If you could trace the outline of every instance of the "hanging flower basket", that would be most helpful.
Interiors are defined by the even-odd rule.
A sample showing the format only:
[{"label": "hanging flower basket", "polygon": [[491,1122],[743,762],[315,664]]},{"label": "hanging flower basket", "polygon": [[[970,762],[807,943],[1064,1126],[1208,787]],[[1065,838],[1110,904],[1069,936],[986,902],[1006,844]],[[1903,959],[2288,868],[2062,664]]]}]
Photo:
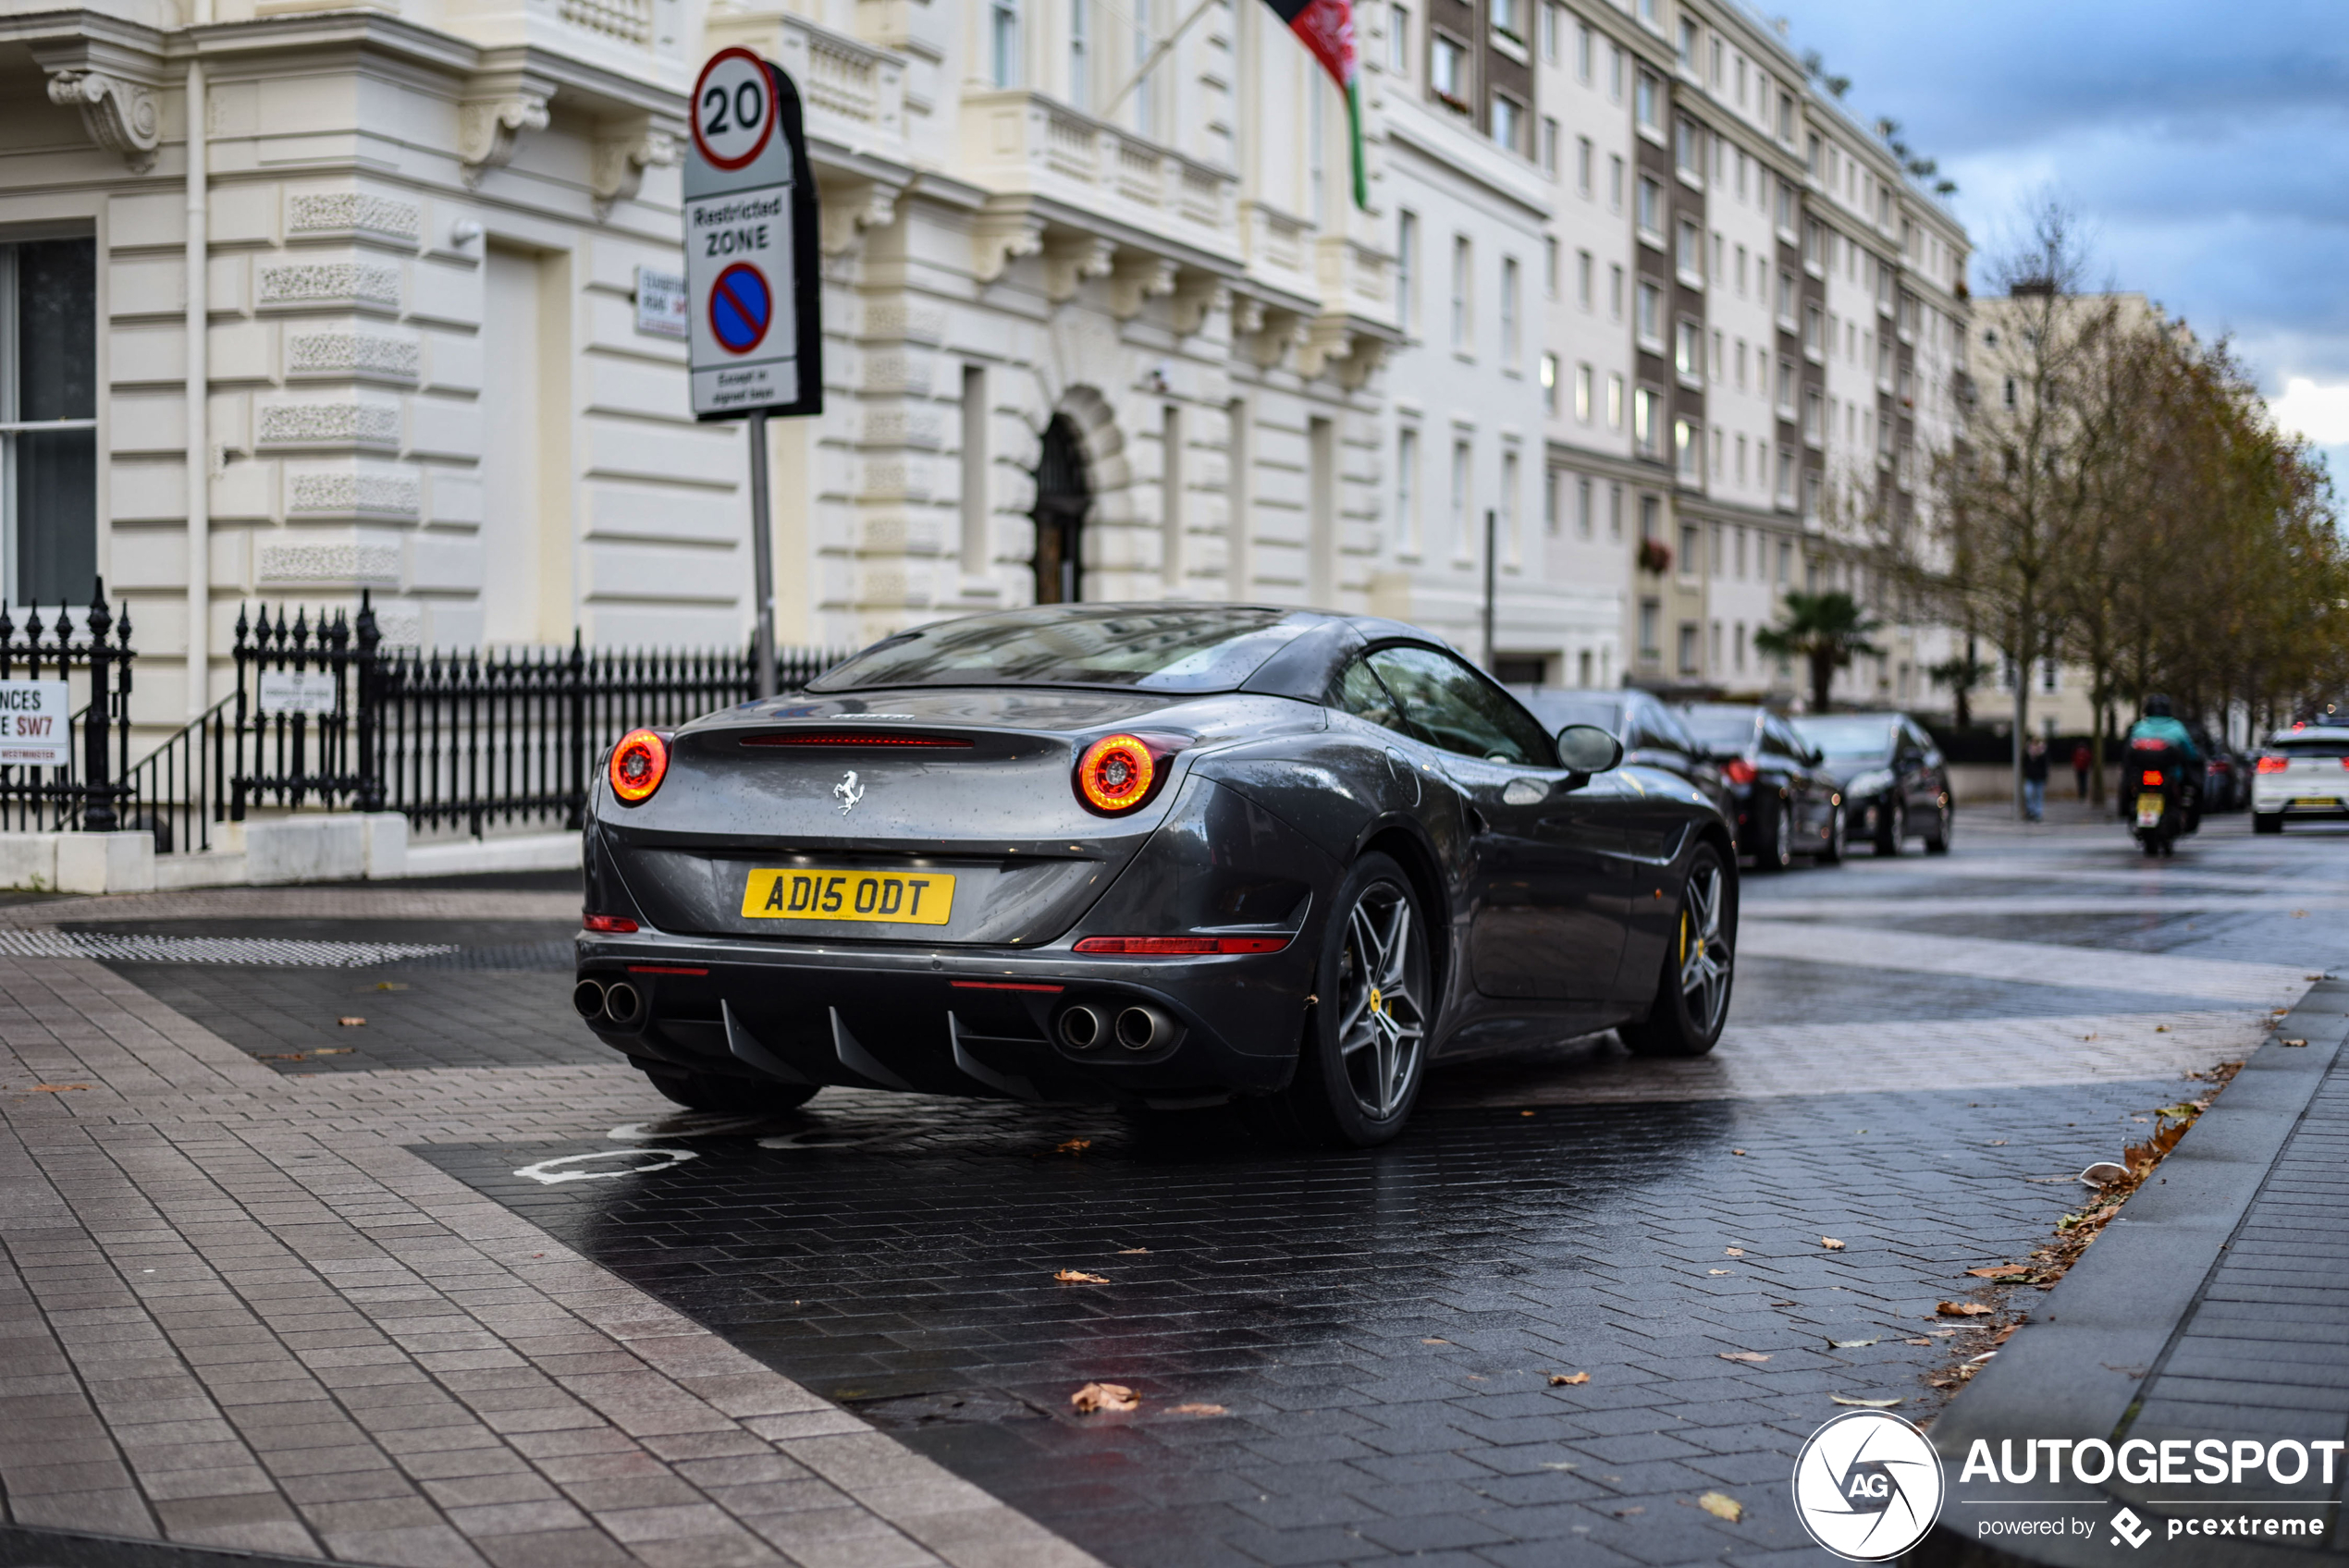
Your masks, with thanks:
[{"label": "hanging flower basket", "polygon": [[1674,558],[1671,547],[1659,540],[1645,539],[1641,542],[1636,559],[1641,570],[1651,574],[1661,576],[1670,570]]}]

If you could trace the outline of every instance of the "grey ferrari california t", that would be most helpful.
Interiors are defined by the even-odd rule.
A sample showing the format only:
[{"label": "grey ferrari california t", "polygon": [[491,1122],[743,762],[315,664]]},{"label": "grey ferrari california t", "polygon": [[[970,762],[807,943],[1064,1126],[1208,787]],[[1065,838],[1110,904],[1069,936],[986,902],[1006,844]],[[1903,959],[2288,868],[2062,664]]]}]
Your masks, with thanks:
[{"label": "grey ferrari california t", "polygon": [[1680,778],[1621,765],[1620,743],[1593,726],[1548,733],[1513,697],[1437,639],[1395,620],[1231,604],[1076,604],[941,621],[879,643],[790,695],[741,704],[671,731],[632,731],[609,753],[585,826],[585,927],[579,940],[575,1005],[593,1029],[678,1103],[712,1111],[788,1109],[830,1084],[1174,1109],[1239,1098],[1261,1122],[1305,1141],[1370,1145],[1395,1135],[1410,1113],[1430,1060],[1614,1029],[1634,1053],[1690,1057],[1713,1048],[1728,1010],[1738,905],[1731,834],[1714,804]]}]

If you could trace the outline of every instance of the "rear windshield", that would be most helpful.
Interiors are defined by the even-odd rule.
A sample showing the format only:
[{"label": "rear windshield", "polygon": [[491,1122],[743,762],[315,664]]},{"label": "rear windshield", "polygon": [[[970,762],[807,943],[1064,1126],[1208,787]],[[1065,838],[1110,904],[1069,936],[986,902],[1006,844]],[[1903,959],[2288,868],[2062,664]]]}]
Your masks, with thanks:
[{"label": "rear windshield", "polygon": [[2349,757],[2349,734],[2335,734],[2314,736],[2285,733],[2273,739],[2269,749],[2272,752],[2292,757],[2313,758],[2331,758]]},{"label": "rear windshield", "polygon": [[1812,744],[1831,759],[1860,761],[1888,758],[1892,753],[1896,725],[1886,717],[1852,717],[1803,719],[1795,727]]},{"label": "rear windshield", "polygon": [[1686,724],[1700,743],[1713,751],[1743,753],[1755,743],[1757,709],[1744,707],[1697,704],[1684,710]]},{"label": "rear windshield", "polygon": [[942,622],[879,643],[808,684],[811,692],[927,686],[1107,686],[1184,692],[1234,691],[1277,650],[1314,623],[1312,618],[1276,608],[1237,606],[1103,606],[1023,610]]}]

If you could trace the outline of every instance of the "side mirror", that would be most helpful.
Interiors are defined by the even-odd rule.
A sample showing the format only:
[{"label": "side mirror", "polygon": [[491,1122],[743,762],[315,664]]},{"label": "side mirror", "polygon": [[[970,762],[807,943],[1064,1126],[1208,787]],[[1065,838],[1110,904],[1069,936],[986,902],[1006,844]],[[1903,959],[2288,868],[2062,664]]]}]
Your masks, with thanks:
[{"label": "side mirror", "polygon": [[1594,774],[1609,771],[1620,765],[1624,748],[1617,738],[1602,728],[1585,724],[1568,725],[1558,732],[1556,742],[1561,766],[1575,773]]}]

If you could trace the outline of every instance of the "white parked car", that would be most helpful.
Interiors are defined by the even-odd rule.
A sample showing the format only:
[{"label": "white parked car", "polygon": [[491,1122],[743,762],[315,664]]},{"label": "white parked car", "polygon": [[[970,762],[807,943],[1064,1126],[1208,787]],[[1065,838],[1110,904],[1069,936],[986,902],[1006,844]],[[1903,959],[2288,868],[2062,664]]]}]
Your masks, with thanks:
[{"label": "white parked car", "polygon": [[2255,770],[2252,806],[2254,830],[2260,833],[2280,833],[2287,818],[2349,817],[2349,725],[2304,725],[2276,731],[2259,755]]}]

